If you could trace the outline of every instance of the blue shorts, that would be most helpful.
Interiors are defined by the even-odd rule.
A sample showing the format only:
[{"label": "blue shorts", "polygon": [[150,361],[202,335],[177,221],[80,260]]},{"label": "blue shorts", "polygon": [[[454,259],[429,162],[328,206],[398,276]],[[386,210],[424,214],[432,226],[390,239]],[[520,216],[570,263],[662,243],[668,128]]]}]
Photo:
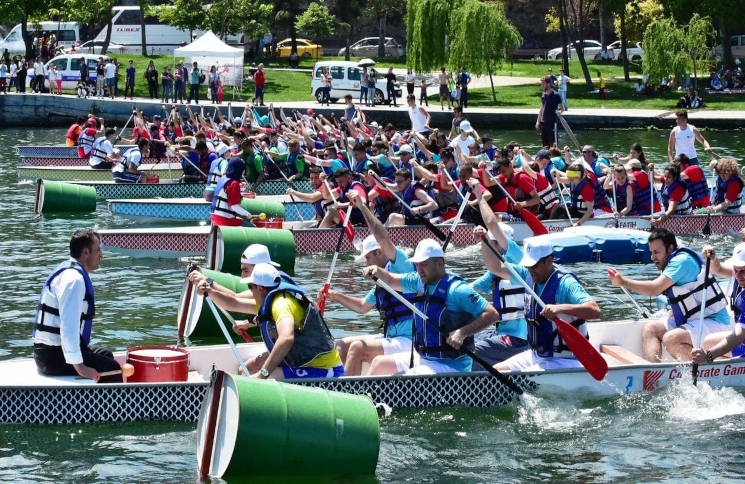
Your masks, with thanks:
[{"label": "blue shorts", "polygon": [[108,78],[107,80],[106,78],[107,85],[111,87],[116,86],[116,78]]},{"label": "blue shorts", "polygon": [[294,368],[282,363],[281,366],[284,379],[297,379],[336,378],[344,376],[344,369],[343,365],[338,365],[330,369],[314,368],[310,367]]},{"label": "blue shorts", "polygon": [[115,183],[136,183],[140,180],[140,175],[124,172],[112,172],[113,178]]}]

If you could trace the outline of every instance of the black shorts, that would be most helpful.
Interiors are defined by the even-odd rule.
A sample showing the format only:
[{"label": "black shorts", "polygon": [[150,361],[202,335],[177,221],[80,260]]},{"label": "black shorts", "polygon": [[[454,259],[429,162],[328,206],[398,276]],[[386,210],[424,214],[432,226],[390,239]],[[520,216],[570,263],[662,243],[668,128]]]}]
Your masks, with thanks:
[{"label": "black shorts", "polygon": [[[76,376],[78,374],[74,367],[66,362],[64,356],[61,346],[53,346],[36,343],[34,346],[34,358],[38,369],[40,373],[53,376]],[[81,346],[81,352],[83,359],[83,364],[94,369],[99,372],[104,372],[120,370],[120,366],[113,357],[113,353],[111,349],[104,347],[93,346],[89,347],[85,346]],[[100,383],[117,383],[123,381],[121,373],[100,378]]]},{"label": "black shorts", "polygon": [[447,99],[450,97],[450,91],[448,86],[446,85],[442,85],[442,83],[439,87],[439,93],[440,97]]}]

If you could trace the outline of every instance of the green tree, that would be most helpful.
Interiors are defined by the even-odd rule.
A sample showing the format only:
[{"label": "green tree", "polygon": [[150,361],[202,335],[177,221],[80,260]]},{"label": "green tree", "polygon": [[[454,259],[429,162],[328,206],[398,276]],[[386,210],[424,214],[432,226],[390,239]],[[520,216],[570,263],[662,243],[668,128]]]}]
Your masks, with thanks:
[{"label": "green tree", "polygon": [[446,44],[451,27],[450,18],[455,5],[454,0],[408,0],[406,17],[407,35],[407,64],[416,72],[432,72],[448,64],[448,60]]},{"label": "green tree", "polygon": [[617,32],[621,32],[621,12],[625,12],[626,31],[629,39],[633,42],[639,41],[643,38],[646,28],[654,22],[660,20],[664,17],[664,10],[662,4],[657,0],[637,0],[627,3],[621,2],[625,7],[622,11],[616,11],[614,18],[614,26]]},{"label": "green tree", "polygon": [[160,21],[166,24],[171,25],[185,31],[189,31],[189,38],[192,37],[193,31],[198,30],[204,30],[207,26],[207,18],[202,9],[202,0],[174,0],[172,6],[165,6],[158,9],[157,14]]},{"label": "green tree", "polygon": [[570,75],[568,59],[569,51],[567,46],[570,42],[574,42],[586,83],[589,88],[593,88],[593,82],[583,53],[584,41],[588,34],[590,25],[595,18],[593,13],[595,5],[593,0],[556,0],[556,4],[546,16],[547,31],[559,31],[562,37],[562,66],[566,74]]},{"label": "green tree", "polygon": [[26,58],[30,60],[32,52],[32,38],[29,31],[29,24],[43,20],[49,20],[48,13],[51,9],[59,9],[60,5],[58,1],[54,0],[3,0],[0,4],[0,18],[5,23],[20,23],[22,36],[26,46]]},{"label": "green tree", "polygon": [[375,19],[378,24],[378,36],[379,40],[378,47],[378,57],[385,57],[385,39],[387,28],[387,21],[391,16],[399,18],[405,15],[406,7],[406,0],[364,0],[366,4],[362,14],[362,19]]},{"label": "green tree", "polygon": [[312,38],[330,37],[336,29],[336,17],[332,14],[326,6],[316,2],[311,2],[307,10],[300,15],[295,23],[295,28],[300,32],[308,35]]},{"label": "green tree", "polygon": [[698,69],[710,56],[710,49],[711,41],[716,35],[710,20],[708,17],[701,17],[697,12],[690,20],[687,25],[683,26],[683,51],[689,56],[693,68],[694,78],[694,89],[698,88],[697,83]]},{"label": "green tree", "polygon": [[106,35],[101,50],[101,54],[106,54],[110,42],[113,25],[112,23],[113,15],[112,9],[116,0],[62,0],[59,10],[54,14],[66,21],[76,21],[84,25],[95,26],[94,31],[99,28],[107,27]]},{"label": "green tree", "polygon": [[496,66],[511,56],[512,52],[522,43],[522,38],[517,30],[505,17],[503,4],[491,2],[487,3],[479,0],[467,0],[462,5],[454,10],[451,17],[451,27],[448,37],[450,42],[448,65],[453,72],[460,66],[468,66],[469,72],[477,74],[488,74],[490,78],[493,98],[496,104],[496,92],[492,77]]},{"label": "green tree", "polygon": [[684,32],[677,24],[674,19],[666,17],[649,25],[645,31],[643,43],[645,51],[645,60],[643,64],[643,73],[649,77],[649,82],[655,85],[663,78],[668,77],[672,74],[681,79],[685,74],[691,60],[684,51]]}]

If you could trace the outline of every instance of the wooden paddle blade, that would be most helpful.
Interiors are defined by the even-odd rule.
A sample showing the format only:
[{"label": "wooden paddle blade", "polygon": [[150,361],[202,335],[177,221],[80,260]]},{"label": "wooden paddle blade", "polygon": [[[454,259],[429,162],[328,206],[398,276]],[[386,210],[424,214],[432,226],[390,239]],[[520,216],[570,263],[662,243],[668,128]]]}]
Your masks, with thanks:
[{"label": "wooden paddle blade", "polygon": [[607,362],[598,351],[589,341],[589,340],[573,326],[557,317],[553,320],[561,337],[569,348],[584,367],[593,378],[599,381],[603,380],[607,374],[608,368]]},{"label": "wooden paddle blade", "polygon": [[520,214],[525,222],[534,234],[535,236],[548,234],[549,232],[543,223],[538,219],[536,215],[529,210],[524,208],[520,210]]},{"label": "wooden paddle blade", "polygon": [[326,300],[326,295],[327,295],[330,288],[330,283],[325,283],[320,293],[322,295],[321,296],[318,301],[317,305],[319,309],[320,314],[323,315],[325,310]]}]

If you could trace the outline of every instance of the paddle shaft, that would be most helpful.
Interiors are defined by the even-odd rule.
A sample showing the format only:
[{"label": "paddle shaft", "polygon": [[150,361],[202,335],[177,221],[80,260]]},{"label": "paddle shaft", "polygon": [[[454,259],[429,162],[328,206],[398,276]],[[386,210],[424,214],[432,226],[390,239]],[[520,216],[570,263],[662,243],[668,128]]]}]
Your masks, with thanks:
[{"label": "paddle shaft", "polygon": [[176,149],[176,151],[179,155],[181,157],[185,160],[193,167],[203,176],[207,179],[207,175],[196,165],[190,160],[188,156],[184,155],[180,150]]},{"label": "paddle shaft", "polygon": [[[120,133],[124,133],[132,120],[134,116],[134,111],[130,116],[128,120],[125,124]],[[115,146],[118,141],[118,139],[115,139],[114,144],[113,142],[112,146]]]},{"label": "paddle shaft", "polygon": [[[290,188],[295,189],[293,184],[276,163],[271,156],[267,155],[261,151],[259,152],[272,163]],[[296,200],[293,195],[290,194],[290,197],[293,203],[293,205],[301,221],[305,223],[305,221],[300,211]]]},{"label": "paddle shaft", "polygon": [[[590,374],[598,381],[603,379],[607,373],[607,363],[599,353],[579,331],[570,324],[555,316],[553,320],[559,334],[575,356]],[[524,287],[527,292],[542,309],[547,306],[530,286],[515,270],[511,265],[506,262],[503,255],[490,244],[485,235],[481,236],[483,242],[502,263],[516,280]]]},{"label": "paddle shaft", "polygon": [[556,180],[557,184],[560,188],[560,192],[559,195],[563,203],[568,219],[572,225],[574,224],[570,211],[565,198],[563,192],[566,188],[557,178]]},{"label": "paddle shaft", "polygon": [[557,113],[557,116],[561,123],[563,127],[567,133],[577,149],[581,152],[582,150],[575,135],[564,118],[562,114]]},{"label": "paddle shaft", "polygon": [[[427,219],[422,216],[421,215],[417,216],[413,214],[412,209],[394,190],[388,190],[401,204],[404,207],[409,210],[413,217],[417,217],[427,229],[441,241],[443,241],[446,239],[446,235],[444,234],[438,229]],[[386,186],[384,181],[376,174],[370,170],[369,174],[378,181],[384,186]]]},{"label": "paddle shaft", "polygon": [[[482,366],[489,373],[497,378],[500,382],[519,395],[523,394],[523,390],[511,380],[475,353],[474,351],[462,345],[459,350],[467,355]],[[377,285],[383,289],[417,315],[438,331],[446,339],[449,335],[445,333],[442,329],[430,320],[428,316],[413,305],[399,293],[392,288],[386,283],[375,276],[374,280]]]},{"label": "paddle shaft", "polygon": [[[231,316],[229,312],[223,308],[219,306],[217,306],[220,311],[232,325],[235,329],[236,323],[235,319]],[[254,342],[250,335],[249,335],[245,329],[239,328],[238,330],[242,338],[248,343],[252,343]]]},{"label": "paddle shaft", "polygon": [[[464,196],[456,216],[453,221],[450,228],[442,247],[443,252],[445,252],[454,233],[456,229],[457,224],[459,223],[463,213],[468,203],[468,197]],[[466,187],[466,195],[470,194],[470,187]]]},{"label": "paddle shaft", "polygon": [[[696,347],[703,348],[703,335],[704,313],[708,290],[707,286],[710,272],[711,259],[706,257],[704,280],[702,294],[702,298],[699,317],[699,324]],[[698,364],[692,364],[692,371],[693,385],[697,385],[698,369]]]},{"label": "paddle shaft", "polygon": [[236,346],[226,328],[214,303],[208,295],[203,297],[210,307],[216,320],[222,331],[235,356],[239,363],[240,368],[241,368],[246,376],[251,376]]},{"label": "paddle shaft", "polygon": [[482,170],[500,189],[506,196],[517,210],[524,221],[535,235],[540,235],[549,234],[548,230],[542,222],[537,217],[534,213],[524,207],[516,207],[517,202],[514,199],[499,181],[488,172],[488,170]]},{"label": "paddle shaft", "polygon": [[[323,296],[318,303],[320,313],[323,315],[325,311],[326,298],[325,297],[329,290],[331,281],[341,248],[350,217],[350,213],[339,212],[343,215],[343,224],[337,240],[337,244],[333,255],[331,264],[326,281],[321,291]],[[324,180],[323,182],[331,197],[334,203],[337,202],[332,190],[327,180]]]}]

